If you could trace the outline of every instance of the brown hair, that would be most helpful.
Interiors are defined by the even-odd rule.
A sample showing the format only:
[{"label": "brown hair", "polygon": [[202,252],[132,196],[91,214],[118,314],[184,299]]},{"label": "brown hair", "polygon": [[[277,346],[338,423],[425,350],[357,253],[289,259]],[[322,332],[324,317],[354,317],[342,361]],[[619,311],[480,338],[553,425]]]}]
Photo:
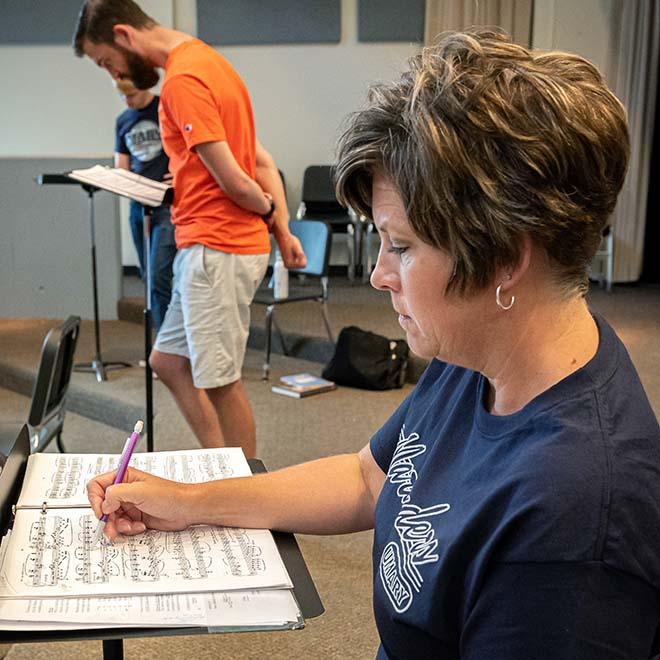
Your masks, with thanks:
[{"label": "brown hair", "polygon": [[451,254],[456,264],[447,288],[463,294],[484,288],[492,282],[496,267],[518,263],[522,235],[526,233],[548,253],[559,283],[566,294],[586,292],[588,270],[626,174],[629,151],[625,109],[604,83],[597,69],[583,58],[569,53],[532,51],[511,42],[507,35],[493,30],[480,30],[445,34],[410,60],[410,67],[397,82],[371,87],[367,108],[352,115],[339,143],[336,182],[338,198],[361,214],[371,218],[371,187],[374,173],[381,172],[392,181],[401,196],[412,228],[422,240]]},{"label": "brown hair", "polygon": [[113,29],[115,25],[120,24],[130,25],[138,29],[148,28],[158,25],[156,21],[149,16],[132,0],[86,0],[81,6],[74,34],[73,43],[75,54],[79,57],[84,57],[84,41],[87,40],[93,43],[114,44],[115,40]]}]

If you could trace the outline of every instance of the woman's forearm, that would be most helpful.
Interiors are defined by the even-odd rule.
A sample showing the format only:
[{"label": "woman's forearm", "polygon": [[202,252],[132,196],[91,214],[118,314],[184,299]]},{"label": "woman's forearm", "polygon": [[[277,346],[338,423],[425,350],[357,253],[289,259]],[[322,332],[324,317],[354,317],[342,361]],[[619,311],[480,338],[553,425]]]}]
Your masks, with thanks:
[{"label": "woman's forearm", "polygon": [[186,495],[192,517],[190,522],[254,528],[265,528],[302,533],[323,534],[348,533],[372,528],[375,500],[364,476],[359,454],[346,454],[322,459],[253,477],[230,479],[192,485]]}]

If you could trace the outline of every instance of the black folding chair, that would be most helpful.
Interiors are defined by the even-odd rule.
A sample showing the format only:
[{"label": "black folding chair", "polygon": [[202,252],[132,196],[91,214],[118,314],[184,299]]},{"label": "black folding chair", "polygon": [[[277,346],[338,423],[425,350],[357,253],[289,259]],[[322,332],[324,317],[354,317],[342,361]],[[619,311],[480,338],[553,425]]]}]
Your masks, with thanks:
[{"label": "black folding chair", "polygon": [[614,235],[612,226],[608,224],[603,229],[601,243],[595,255],[591,265],[589,274],[590,278],[595,280],[610,293],[612,288],[614,257]]},{"label": "black folding chair", "polygon": [[[64,452],[61,436],[64,422],[66,397],[73,365],[75,352],[80,326],[80,316],[70,316],[64,323],[51,329],[45,337],[42,347],[39,366],[33,388],[30,408],[27,422],[30,438],[30,448],[33,453],[43,450],[55,437],[59,451]],[[3,421],[2,437],[16,438],[18,429],[24,424],[25,420],[13,422]]]},{"label": "black folding chair", "polygon": [[0,472],[2,476],[0,480],[0,533],[3,537],[12,518],[12,507],[16,502],[21,489],[28,459],[30,452],[30,439],[28,426],[24,424],[0,439]]},{"label": "black folding chair", "polygon": [[80,328],[80,316],[70,316],[64,323],[50,330],[43,343],[39,368],[33,391],[32,402],[28,418],[28,423],[31,433],[31,451],[35,452],[43,450],[55,436],[59,451],[64,452],[61,437],[65,414],[66,397],[74,361],[74,356]]},{"label": "black folding chair", "polygon": [[266,306],[266,346],[262,380],[267,380],[269,376],[272,341],[272,328],[275,324],[281,339],[284,355],[289,354],[285,341],[274,318],[275,308],[280,305],[306,301],[317,301],[320,305],[324,323],[330,341],[334,343],[327,310],[328,290],[328,272],[332,233],[328,223],[320,220],[300,220],[289,223],[291,233],[299,239],[308,261],[305,268],[290,271],[290,273],[305,275],[305,286],[298,288],[290,281],[289,296],[285,298],[275,298],[273,289],[259,289],[254,298],[253,303]]},{"label": "black folding chair", "polygon": [[301,202],[296,215],[297,219],[321,218],[329,224],[335,233],[347,233],[348,265],[348,279],[354,279],[356,267],[360,261],[360,222],[352,210],[344,207],[338,202],[335,193],[333,174],[333,167],[329,165],[311,165],[304,170]]}]

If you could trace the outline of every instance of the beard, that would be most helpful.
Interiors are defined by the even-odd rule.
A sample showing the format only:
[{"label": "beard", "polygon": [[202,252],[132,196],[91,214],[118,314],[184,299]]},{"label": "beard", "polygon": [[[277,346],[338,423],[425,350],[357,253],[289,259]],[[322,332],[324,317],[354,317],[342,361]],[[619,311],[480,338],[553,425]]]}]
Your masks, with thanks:
[{"label": "beard", "polygon": [[154,67],[150,65],[137,55],[127,50],[123,49],[125,55],[128,68],[127,77],[131,79],[135,87],[140,90],[148,90],[155,86],[159,80],[159,73]]}]

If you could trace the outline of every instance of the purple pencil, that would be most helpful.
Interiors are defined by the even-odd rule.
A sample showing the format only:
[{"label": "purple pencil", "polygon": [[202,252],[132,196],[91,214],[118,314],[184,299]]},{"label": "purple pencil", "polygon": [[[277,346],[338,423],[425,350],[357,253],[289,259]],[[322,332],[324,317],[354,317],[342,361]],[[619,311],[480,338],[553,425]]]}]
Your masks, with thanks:
[{"label": "purple pencil", "polygon": [[[126,442],[121,458],[119,467],[117,471],[113,485],[122,482],[141,432],[143,428],[143,422],[138,420],[135,425],[133,432]],[[96,546],[100,539],[109,516],[108,514],[104,514],[98,522],[98,523],[92,543],[92,547]]]}]

